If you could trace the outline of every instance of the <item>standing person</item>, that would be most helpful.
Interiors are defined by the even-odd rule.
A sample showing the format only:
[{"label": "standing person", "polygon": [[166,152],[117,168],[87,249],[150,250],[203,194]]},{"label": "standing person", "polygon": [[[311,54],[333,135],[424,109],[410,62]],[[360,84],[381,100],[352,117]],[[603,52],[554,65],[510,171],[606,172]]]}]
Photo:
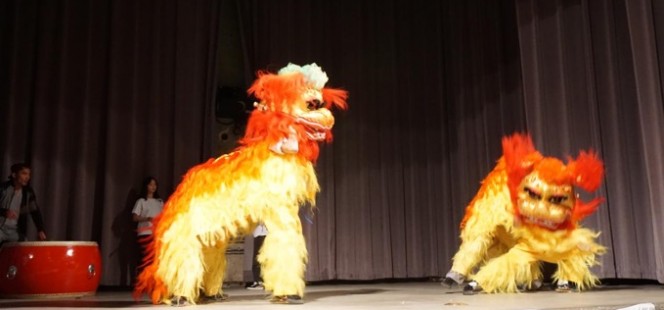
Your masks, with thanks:
[{"label": "standing person", "polygon": [[[163,204],[163,200],[159,198],[157,180],[153,177],[147,177],[144,181],[141,188],[140,197],[136,202],[132,212],[132,217],[133,221],[138,223],[137,228],[137,234],[141,248],[141,253],[144,254],[145,246],[148,243],[143,241],[147,240],[152,234],[152,219],[162,212]],[[139,266],[138,271],[140,271],[143,259],[141,254],[141,258],[138,265]]]},{"label": "standing person", "polygon": [[16,163],[11,166],[10,171],[9,180],[0,185],[0,243],[27,240],[26,234],[27,230],[27,221],[26,214],[30,215],[38,231],[38,238],[42,241],[46,240],[46,237],[42,215],[38,207],[34,191],[29,184],[31,177],[31,169],[29,165],[25,163]]},{"label": "standing person", "polygon": [[244,288],[251,290],[264,290],[261,274],[261,268],[257,258],[260,250],[262,246],[268,231],[266,227],[263,223],[260,223],[255,229],[253,233],[254,240],[253,249],[253,257],[252,268],[253,282],[247,284]]}]

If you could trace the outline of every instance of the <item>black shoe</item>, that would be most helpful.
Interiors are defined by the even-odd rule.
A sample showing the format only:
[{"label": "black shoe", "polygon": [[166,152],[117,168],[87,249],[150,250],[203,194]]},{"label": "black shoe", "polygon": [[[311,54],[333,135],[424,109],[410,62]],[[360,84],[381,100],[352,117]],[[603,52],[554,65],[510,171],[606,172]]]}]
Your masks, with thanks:
[{"label": "black shoe", "polygon": [[464,286],[463,291],[463,295],[474,295],[480,291],[481,291],[481,289],[478,283],[474,281],[472,281],[470,282]]},{"label": "black shoe", "polygon": [[252,282],[252,283],[244,287],[247,289],[250,290],[264,290],[264,287],[262,283],[260,282]]},{"label": "black shoe", "polygon": [[280,304],[303,304],[303,300],[301,296],[295,295],[283,295],[281,296],[274,296],[270,301],[271,303]]}]

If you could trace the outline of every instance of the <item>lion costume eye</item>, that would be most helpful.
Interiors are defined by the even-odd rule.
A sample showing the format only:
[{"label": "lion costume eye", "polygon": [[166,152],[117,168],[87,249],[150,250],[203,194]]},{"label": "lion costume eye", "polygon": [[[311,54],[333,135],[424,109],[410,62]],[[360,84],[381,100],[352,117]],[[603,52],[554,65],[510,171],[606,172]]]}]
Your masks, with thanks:
[{"label": "lion costume eye", "polygon": [[548,198],[549,202],[555,204],[560,204],[568,199],[568,197],[567,196],[557,195],[553,195]]},{"label": "lion costume eye", "polygon": [[534,199],[539,200],[542,198],[541,195],[534,190],[527,187],[524,187],[524,191],[528,194],[530,198]]},{"label": "lion costume eye", "polygon": [[307,101],[307,109],[311,111],[314,110],[320,109],[323,105],[323,102],[317,99],[315,99]]}]

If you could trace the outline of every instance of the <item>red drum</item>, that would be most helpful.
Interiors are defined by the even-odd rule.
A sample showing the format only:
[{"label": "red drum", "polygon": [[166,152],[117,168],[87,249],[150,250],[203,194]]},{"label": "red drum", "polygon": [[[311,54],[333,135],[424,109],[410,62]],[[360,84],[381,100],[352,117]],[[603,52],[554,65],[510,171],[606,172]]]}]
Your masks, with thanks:
[{"label": "red drum", "polygon": [[21,242],[5,243],[0,249],[0,296],[13,298],[36,297],[77,296],[94,295],[100,282],[101,260],[97,242],[63,241],[47,241],[43,242]]}]

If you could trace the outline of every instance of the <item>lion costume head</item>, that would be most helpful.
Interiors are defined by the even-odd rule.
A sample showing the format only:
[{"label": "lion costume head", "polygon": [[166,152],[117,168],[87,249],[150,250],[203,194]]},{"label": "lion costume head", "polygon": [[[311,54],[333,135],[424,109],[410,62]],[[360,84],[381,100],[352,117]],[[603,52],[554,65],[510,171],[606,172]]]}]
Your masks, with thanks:
[{"label": "lion costume head", "polygon": [[256,108],[253,112],[249,120],[244,138],[239,142],[244,145],[262,141],[273,144],[293,133],[297,138],[300,145],[300,151],[308,160],[315,160],[318,156],[319,151],[317,142],[322,141],[330,142],[332,138],[331,130],[334,124],[334,118],[330,110],[333,106],[343,109],[347,107],[346,102],[347,92],[343,90],[324,87],[328,79],[327,74],[315,63],[303,66],[299,66],[291,63],[275,74],[262,71],[258,73],[258,78],[248,90],[249,94],[254,96],[260,101],[254,104]]},{"label": "lion costume head", "polygon": [[576,159],[569,158],[567,165],[555,158],[543,156],[535,150],[529,135],[516,134],[503,139],[502,143],[508,178],[508,185],[514,208],[515,219],[519,223],[535,225],[551,230],[574,229],[578,222],[595,211],[602,200],[597,198],[589,202],[582,201],[576,192],[574,187],[578,187],[588,192],[594,192],[600,185],[604,175],[603,163],[592,150],[580,152]]}]

